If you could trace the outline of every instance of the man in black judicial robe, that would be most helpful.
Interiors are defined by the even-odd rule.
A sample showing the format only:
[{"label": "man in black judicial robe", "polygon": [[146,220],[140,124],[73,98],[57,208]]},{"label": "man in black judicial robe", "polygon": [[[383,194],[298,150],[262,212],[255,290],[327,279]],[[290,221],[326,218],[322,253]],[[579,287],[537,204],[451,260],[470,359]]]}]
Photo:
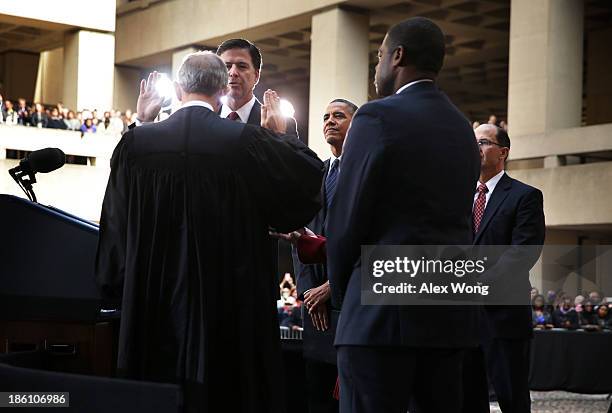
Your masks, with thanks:
[{"label": "man in black judicial robe", "polygon": [[[117,372],[124,377],[148,380],[178,382],[185,385],[188,411],[218,411],[218,406],[229,405],[239,412],[280,412],[283,408],[280,375],[280,345],[275,303],[278,292],[267,248],[269,226],[286,231],[305,225],[320,208],[319,195],[323,162],[294,136],[279,136],[265,129],[219,118],[215,107],[227,84],[227,70],[222,60],[207,51],[188,55],[181,67],[175,88],[183,105],[165,121],[132,129],[123,136],[111,159],[111,172],[102,210],[97,265],[97,279],[104,292],[111,296],[123,295]],[[263,99],[267,109],[263,121],[275,129],[284,130],[282,118],[278,115],[278,97],[271,92]],[[155,76],[141,84],[141,94],[153,91]],[[236,300],[236,290],[242,293]]]}]

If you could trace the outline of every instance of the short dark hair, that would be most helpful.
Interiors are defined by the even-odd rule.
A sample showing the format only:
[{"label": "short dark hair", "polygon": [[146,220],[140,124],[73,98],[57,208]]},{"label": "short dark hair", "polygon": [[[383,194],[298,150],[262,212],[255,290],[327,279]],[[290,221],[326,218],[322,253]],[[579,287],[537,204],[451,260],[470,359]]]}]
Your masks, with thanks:
[{"label": "short dark hair", "polygon": [[234,39],[230,39],[223,42],[219,45],[216,54],[220,56],[222,54],[227,50],[236,49],[245,49],[249,52],[253,65],[256,70],[261,70],[262,62],[262,56],[260,50],[251,42],[245,39],[236,38]]},{"label": "short dark hair", "polygon": [[508,134],[504,129],[497,126],[495,126],[496,130],[496,138],[499,144],[510,149],[511,142]]},{"label": "short dark hair", "polygon": [[331,101],[330,104],[335,103],[341,103],[345,104],[349,107],[351,114],[353,114],[357,111],[358,107],[358,106],[353,103],[352,102],[345,99],[339,98]]},{"label": "short dark hair", "polygon": [[443,32],[435,23],[428,19],[423,17],[414,17],[403,21],[391,27],[387,34],[389,52],[391,52],[400,46],[404,48],[405,61],[402,63],[415,66],[418,71],[423,72],[432,72],[436,74],[441,70],[443,64],[445,53],[445,38]]}]

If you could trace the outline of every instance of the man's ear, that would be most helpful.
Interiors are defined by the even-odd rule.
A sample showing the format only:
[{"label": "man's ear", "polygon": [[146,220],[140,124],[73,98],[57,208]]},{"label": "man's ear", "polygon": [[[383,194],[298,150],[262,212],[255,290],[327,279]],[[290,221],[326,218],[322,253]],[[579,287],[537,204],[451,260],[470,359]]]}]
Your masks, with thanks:
[{"label": "man's ear", "polygon": [[182,98],[183,92],[180,86],[177,81],[173,81],[173,84],[176,96],[178,100],[182,102]]},{"label": "man's ear", "polygon": [[405,50],[403,46],[397,46],[393,51],[391,57],[391,63],[392,67],[404,66],[403,62],[405,59]]},{"label": "man's ear", "polygon": [[504,162],[507,162],[509,157],[509,149],[505,147],[500,149],[502,150],[502,155],[505,155],[504,160]]},{"label": "man's ear", "polygon": [[260,77],[260,70],[255,70],[256,75],[256,79],[254,85],[255,86],[259,83]]}]

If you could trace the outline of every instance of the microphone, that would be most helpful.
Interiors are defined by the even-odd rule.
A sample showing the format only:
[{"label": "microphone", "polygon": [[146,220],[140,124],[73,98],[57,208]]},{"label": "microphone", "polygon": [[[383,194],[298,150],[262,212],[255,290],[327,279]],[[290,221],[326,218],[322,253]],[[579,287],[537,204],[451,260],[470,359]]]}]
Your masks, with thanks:
[{"label": "microphone", "polygon": [[57,148],[44,148],[46,149],[37,150],[32,152],[22,160],[21,160],[18,168],[27,173],[38,173],[36,172],[47,173],[53,171],[61,167],[65,164],[65,155],[63,151]]},{"label": "microphone", "polygon": [[11,176],[26,194],[31,201],[36,202],[36,197],[32,188],[32,184],[36,182],[35,175],[37,172],[46,173],[53,171],[61,167],[65,164],[65,155],[63,151],[57,148],[46,148],[32,152],[20,161],[19,165],[13,168],[8,171]]}]

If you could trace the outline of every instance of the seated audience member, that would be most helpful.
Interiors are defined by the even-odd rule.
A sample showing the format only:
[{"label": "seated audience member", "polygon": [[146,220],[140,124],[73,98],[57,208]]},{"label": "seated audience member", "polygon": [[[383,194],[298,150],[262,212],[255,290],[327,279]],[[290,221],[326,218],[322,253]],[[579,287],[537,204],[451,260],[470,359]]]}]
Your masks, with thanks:
[{"label": "seated audience member", "polygon": [[612,329],[612,318],[610,318],[609,311],[607,304],[600,304],[596,310],[595,323],[599,328],[599,330],[608,330]]},{"label": "seated audience member", "polygon": [[495,115],[491,114],[489,117],[487,124],[497,125],[497,117]]},{"label": "seated audience member", "polygon": [[40,103],[35,103],[35,108],[30,118],[30,122],[33,126],[41,128],[46,128],[48,123],[48,118],[43,107]]},{"label": "seated audience member", "polygon": [[480,126],[480,122],[476,121],[475,120],[472,124],[473,129],[475,129],[479,127]]},{"label": "seated audience member", "polygon": [[283,288],[281,293],[281,297],[277,302],[277,308],[281,308],[287,304],[294,305],[296,300],[295,299],[295,298],[291,296],[291,289],[289,288]]},{"label": "seated audience member", "polygon": [[120,111],[111,110],[110,132],[117,135],[121,135],[123,133],[124,127],[123,121],[121,117],[122,115]]},{"label": "seated audience member", "polygon": [[536,295],[532,300],[532,320],[533,328],[540,329],[544,329],[553,328],[552,318],[550,314],[547,310],[544,297],[541,295]]},{"label": "seated audience member", "polygon": [[17,110],[18,116],[18,123],[21,125],[30,125],[30,110],[27,106],[26,104],[26,100],[22,98],[21,98],[19,99],[18,100],[18,106]]},{"label": "seated audience member", "polygon": [[54,107],[51,111],[51,116],[47,124],[47,128],[56,129],[67,129],[66,123],[60,118],[58,109]]},{"label": "seated audience member", "polygon": [[93,122],[91,118],[87,118],[84,122],[80,129],[83,135],[87,133],[96,133],[97,129]]},{"label": "seated audience member", "polygon": [[533,301],[533,300],[536,296],[540,295],[539,291],[536,287],[532,287],[531,289],[530,296],[531,300]]},{"label": "seated audience member", "polygon": [[587,330],[596,330],[596,316],[593,303],[589,300],[585,300],[582,305],[582,310],[579,315],[581,327]]},{"label": "seated audience member", "polygon": [[508,129],[507,124],[503,119],[501,122],[500,120],[499,127],[505,130],[506,132]]},{"label": "seated audience member", "polygon": [[64,118],[64,122],[66,125],[68,130],[72,130],[75,131],[80,130],[81,124],[79,120],[76,117],[75,113],[71,110],[70,109],[67,113],[66,117]]},{"label": "seated audience member", "polygon": [[279,312],[282,311],[283,313],[282,321],[280,321],[280,325],[289,328],[293,330],[298,330],[302,328],[301,307],[297,301],[295,305],[286,304],[283,309],[280,309]]},{"label": "seated audience member", "polygon": [[562,302],[560,306],[553,313],[553,323],[556,328],[575,329],[579,327],[578,315],[575,310],[572,306],[573,301],[570,297],[565,297]]},{"label": "seated audience member", "polygon": [[602,303],[602,299],[600,293],[597,291],[592,291],[589,295],[589,300],[596,306]]},{"label": "seated audience member", "polygon": [[549,290],[547,293],[546,298],[546,307],[550,314],[555,310],[555,304],[557,297],[557,292],[553,290]]},{"label": "seated audience member", "polygon": [[19,122],[19,118],[18,114],[15,110],[11,101],[7,100],[4,103],[5,107],[4,108],[4,118],[3,120],[5,124],[10,126],[17,125]]}]

